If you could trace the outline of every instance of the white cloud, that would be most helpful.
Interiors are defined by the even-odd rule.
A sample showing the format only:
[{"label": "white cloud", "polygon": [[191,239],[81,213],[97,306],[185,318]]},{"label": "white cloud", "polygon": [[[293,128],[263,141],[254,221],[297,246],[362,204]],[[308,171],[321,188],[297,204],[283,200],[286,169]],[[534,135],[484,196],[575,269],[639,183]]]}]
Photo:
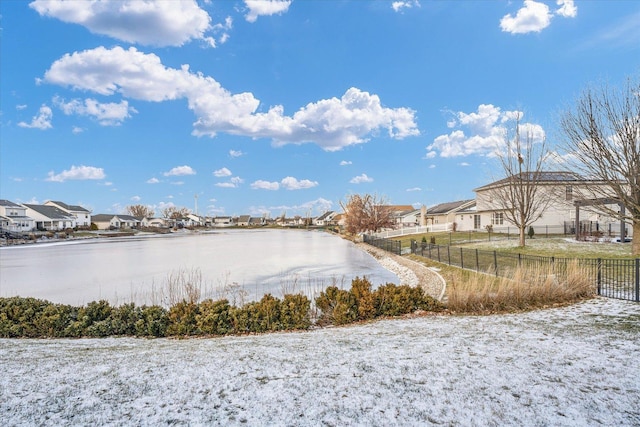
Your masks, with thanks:
[{"label": "white cloud", "polygon": [[550,25],[552,16],[547,5],[533,0],[524,0],[524,6],[518,10],[515,16],[508,14],[503,17],[500,23],[502,31],[514,34],[522,34],[532,32],[539,32]]},{"label": "white cloud", "polygon": [[457,164],[460,166],[465,167],[470,166],[470,163],[466,162],[461,162]]},{"label": "white cloud", "polygon": [[72,129],[72,133],[75,134],[79,134],[85,131],[86,130],[82,128],[77,126],[73,126]]},{"label": "white cloud", "polygon": [[25,104],[21,104],[16,106],[16,110],[20,111],[26,109],[27,107],[27,105]]},{"label": "white cloud", "polygon": [[[439,151],[441,157],[450,157],[474,155],[492,156],[498,148],[504,145],[509,125],[514,124],[515,120],[523,118],[523,113],[519,111],[501,111],[501,109],[490,104],[481,104],[476,112],[470,113],[459,112],[453,113],[456,117],[450,121],[454,129],[451,133],[436,137],[431,145],[427,146],[427,153],[426,158],[434,158]],[[534,142],[543,140],[545,133],[541,126],[534,124],[520,122],[520,135],[530,135]]]},{"label": "white cloud", "polygon": [[82,116],[90,116],[96,118],[101,125],[106,126],[120,125],[126,119],[131,117],[131,113],[137,113],[134,107],[129,107],[128,101],[123,100],[119,103],[101,103],[94,99],[89,98],[84,100],[75,99],[67,102],[56,96],[53,101],[55,105],[59,107],[66,115],[70,115],[74,114]]},{"label": "white cloud", "polygon": [[405,190],[408,192],[412,192],[421,191],[423,190],[419,187],[412,187],[414,188],[409,188]]},{"label": "white cloud", "polygon": [[134,0],[92,1],[36,0],[28,5],[42,16],[57,18],[64,22],[82,25],[94,33],[106,35],[130,43],[137,43],[145,45],[166,46],[180,46],[193,39],[205,39],[205,32],[209,30],[211,19],[207,12],[200,8],[194,0],[174,1],[138,1]]},{"label": "white cloud", "polygon": [[573,0],[557,0],[557,5],[561,6],[555,11],[556,15],[560,15],[560,16],[573,18],[577,16],[577,7],[575,5]]},{"label": "white cloud", "polygon": [[295,190],[306,189],[314,187],[318,185],[318,182],[305,179],[303,180],[299,180],[293,177],[288,176],[284,178],[279,182],[273,182],[262,180],[258,180],[251,184],[251,188],[256,189],[262,189],[275,191],[281,188],[288,190]]},{"label": "white cloud", "polygon": [[286,12],[291,4],[291,0],[244,0],[244,2],[249,11],[245,17],[248,22],[255,22],[259,16],[268,16],[276,14],[280,14]]},{"label": "white cloud", "polygon": [[60,182],[64,182],[68,180],[103,180],[106,176],[103,169],[90,166],[74,166],[67,170],[55,175],[53,171],[49,172],[48,177],[45,181]]},{"label": "white cloud", "polygon": [[404,0],[400,1],[393,1],[391,5],[394,11],[399,12],[403,11],[405,9],[409,9],[415,7],[420,7],[420,5],[419,0]]},{"label": "white cloud", "polygon": [[278,182],[272,182],[261,180],[257,180],[250,185],[252,189],[257,189],[270,190],[274,191],[279,189],[279,185],[280,186]]},{"label": "white cloud", "polygon": [[296,178],[288,176],[281,180],[281,184],[283,188],[289,190],[293,190],[306,189],[314,187],[318,185],[318,181],[311,181],[306,179],[302,180],[297,180]]},{"label": "white cloud", "polygon": [[214,176],[219,177],[224,177],[231,176],[232,174],[232,172],[228,169],[225,167],[222,168],[217,170],[213,172]]},{"label": "white cloud", "polygon": [[363,174],[360,175],[355,177],[350,180],[350,183],[356,184],[373,182],[373,178],[368,177],[367,175],[363,173]]},{"label": "white cloud", "polygon": [[157,178],[154,177],[150,178],[150,179],[146,181],[146,183],[151,184],[156,184],[160,182]]},{"label": "white cloud", "polygon": [[229,152],[229,156],[233,158],[236,158],[244,155],[245,154],[241,151],[237,150],[230,150]]},{"label": "white cloud", "polygon": [[220,187],[225,188],[236,188],[245,181],[242,178],[238,177],[232,177],[229,182],[217,183],[214,185]]},{"label": "white cloud", "polygon": [[45,105],[41,105],[38,115],[33,117],[30,123],[23,122],[19,122],[18,126],[25,128],[33,128],[43,130],[47,129],[52,128],[51,120],[53,115],[51,108]]},{"label": "white cloud", "polygon": [[350,165],[353,163],[350,161],[346,161],[344,160],[340,162],[340,166],[343,166]]},{"label": "white cloud", "polygon": [[401,139],[420,134],[415,121],[415,112],[407,108],[384,108],[378,96],[355,88],[348,89],[341,98],[326,99],[307,104],[291,116],[284,116],[284,107],[280,105],[273,106],[266,112],[257,112],[260,102],[252,93],[231,94],[212,78],[198,73],[191,73],[187,64],[178,69],[164,67],[157,55],[141,53],[134,48],[126,50],[120,47],[109,49],[99,47],[94,49],[65,55],[53,63],[43,79],[47,82],[106,95],[118,93],[125,97],[154,102],[185,99],[197,118],[194,124],[193,135],[215,137],[218,132],[257,138],[270,138],[276,146],[288,144],[316,143],[326,151],[336,151],[350,145],[364,143],[383,128],[390,138]]},{"label": "white cloud", "polygon": [[193,170],[190,166],[184,165],[185,166],[180,166],[172,168],[170,171],[163,173],[164,176],[175,176],[194,175],[196,174],[195,170]]},{"label": "white cloud", "polygon": [[137,202],[141,200],[141,197],[136,195],[136,196],[131,197],[131,199],[129,200],[136,202]]}]

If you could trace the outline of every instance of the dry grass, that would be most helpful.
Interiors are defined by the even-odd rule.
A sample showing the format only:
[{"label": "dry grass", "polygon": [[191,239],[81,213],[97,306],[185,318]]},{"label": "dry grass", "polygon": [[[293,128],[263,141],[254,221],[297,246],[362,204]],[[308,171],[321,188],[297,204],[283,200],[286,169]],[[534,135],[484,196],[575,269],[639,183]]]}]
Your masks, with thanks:
[{"label": "dry grass", "polygon": [[447,285],[447,307],[451,312],[462,313],[482,313],[518,311],[574,302],[578,300],[593,297],[595,293],[594,279],[586,269],[579,267],[577,263],[571,263],[561,275],[550,267],[518,268],[506,277],[498,277],[488,274],[474,274],[468,275],[462,280],[461,276],[452,275]]}]

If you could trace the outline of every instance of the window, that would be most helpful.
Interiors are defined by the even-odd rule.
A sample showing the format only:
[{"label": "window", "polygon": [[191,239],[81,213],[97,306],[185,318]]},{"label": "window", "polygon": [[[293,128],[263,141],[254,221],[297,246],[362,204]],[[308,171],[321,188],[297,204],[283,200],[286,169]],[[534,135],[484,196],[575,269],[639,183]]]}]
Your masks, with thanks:
[{"label": "window", "polygon": [[566,201],[571,201],[573,198],[573,193],[572,186],[566,186],[565,189],[565,197]]},{"label": "window", "polygon": [[474,216],[474,229],[480,229],[481,227],[481,216],[477,214],[475,215]]},{"label": "window", "polygon": [[502,212],[494,212],[492,215],[491,221],[492,225],[503,225],[503,221],[504,221]]}]

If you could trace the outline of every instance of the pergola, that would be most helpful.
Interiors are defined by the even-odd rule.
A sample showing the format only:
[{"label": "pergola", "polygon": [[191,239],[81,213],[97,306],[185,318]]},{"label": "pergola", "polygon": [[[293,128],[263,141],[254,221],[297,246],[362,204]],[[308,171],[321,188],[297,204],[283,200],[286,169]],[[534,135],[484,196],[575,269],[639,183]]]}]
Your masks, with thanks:
[{"label": "pergola", "polygon": [[611,198],[598,198],[596,199],[590,199],[578,200],[574,201],[574,205],[576,209],[575,219],[576,223],[575,231],[576,235],[576,240],[580,239],[579,238],[580,226],[579,228],[580,220],[580,207],[589,206],[601,205],[616,204],[620,207],[620,241],[625,243],[625,223],[624,219],[625,213],[625,206],[619,200]]}]

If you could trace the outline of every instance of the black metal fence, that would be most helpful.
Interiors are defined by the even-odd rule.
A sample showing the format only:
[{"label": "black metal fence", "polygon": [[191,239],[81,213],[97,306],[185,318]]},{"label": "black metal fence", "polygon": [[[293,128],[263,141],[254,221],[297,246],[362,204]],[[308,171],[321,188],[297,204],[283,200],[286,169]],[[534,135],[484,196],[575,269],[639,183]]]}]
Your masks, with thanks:
[{"label": "black metal fence", "polygon": [[388,239],[364,234],[363,237],[363,242],[379,248],[398,255],[401,255],[402,246],[401,241]]},{"label": "black metal fence", "polygon": [[[582,259],[549,257],[507,253],[501,252],[426,243],[419,244],[414,239],[411,244],[411,253],[442,263],[462,268],[493,274],[497,276],[507,276],[518,267],[529,268],[552,266],[555,275],[563,275],[571,263],[577,262],[578,266],[586,268],[594,279],[598,295],[631,301],[640,302],[640,258],[624,259]],[[364,242],[396,254],[401,254],[401,241],[365,236]]]}]

